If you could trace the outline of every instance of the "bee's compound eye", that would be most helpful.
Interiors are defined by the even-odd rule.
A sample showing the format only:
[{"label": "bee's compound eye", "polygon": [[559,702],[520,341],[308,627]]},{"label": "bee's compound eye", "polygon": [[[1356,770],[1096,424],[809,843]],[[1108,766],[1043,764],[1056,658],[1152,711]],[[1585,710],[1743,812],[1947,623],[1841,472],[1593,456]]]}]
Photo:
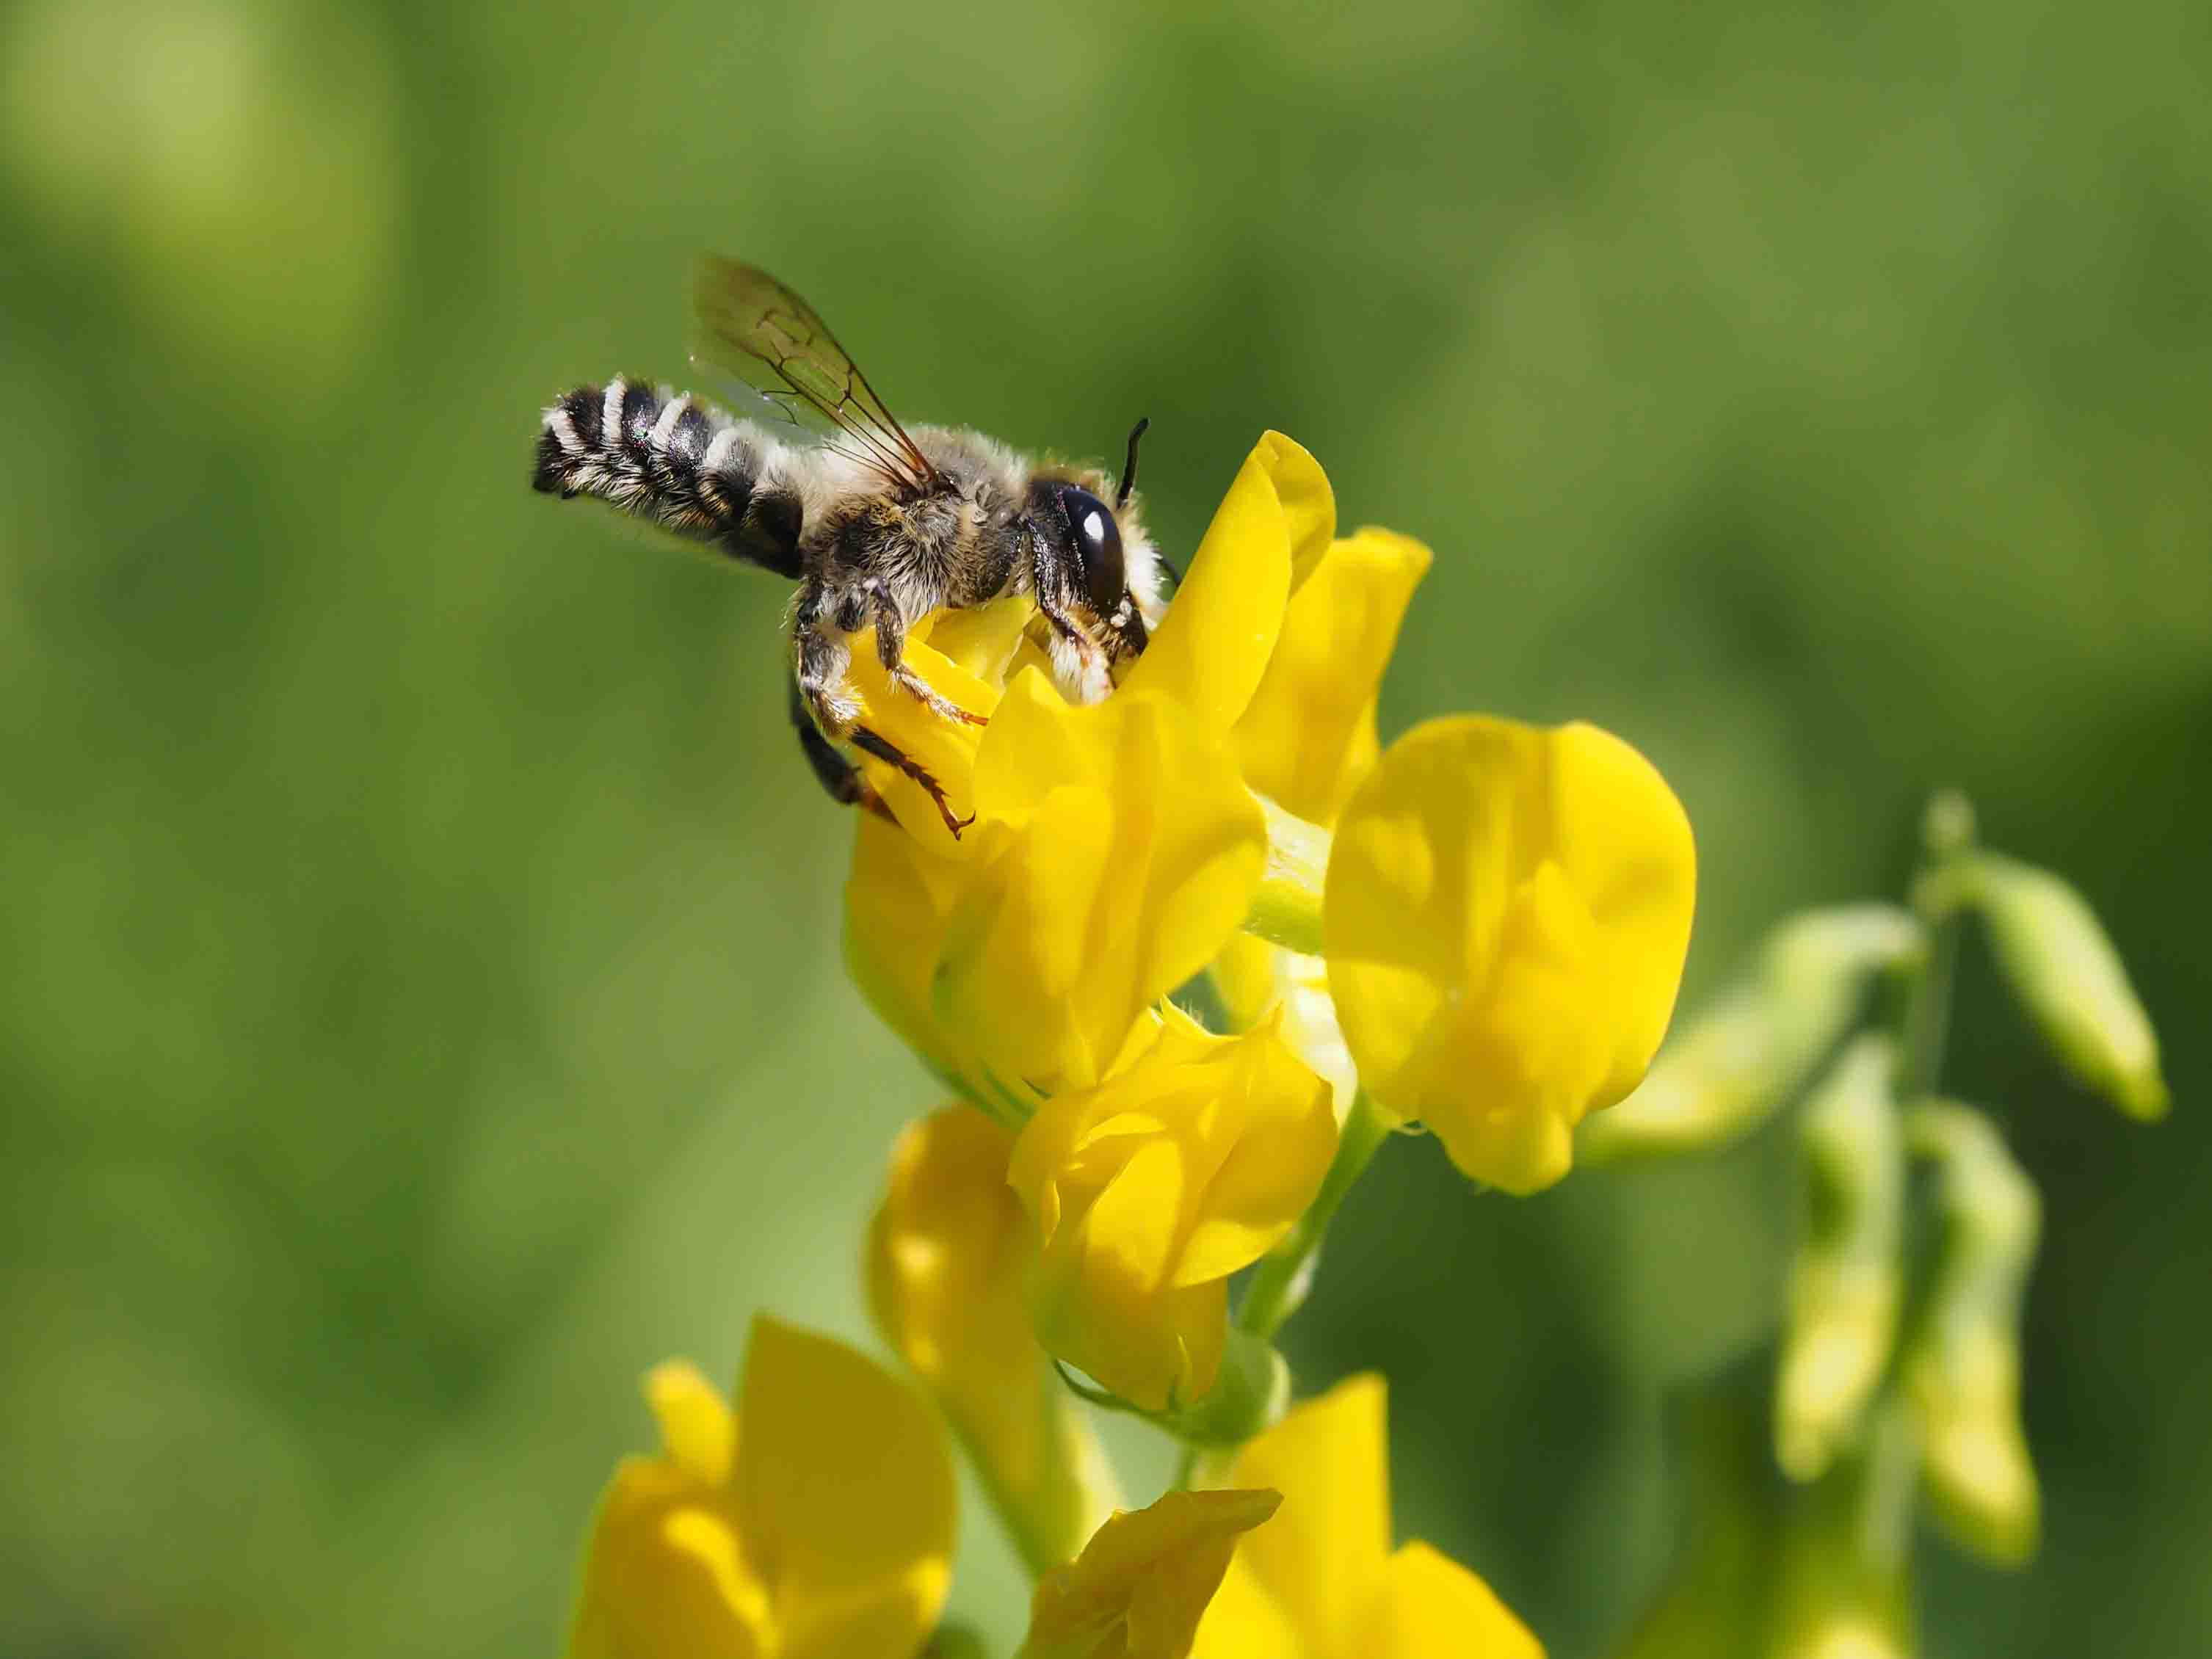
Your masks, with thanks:
[{"label": "bee's compound eye", "polygon": [[1124,555],[1118,526],[1111,510],[1097,497],[1079,488],[1064,485],[1060,494],[1077,555],[1081,561],[1086,590],[1093,607],[1101,617],[1110,616],[1119,605],[1125,592]]}]

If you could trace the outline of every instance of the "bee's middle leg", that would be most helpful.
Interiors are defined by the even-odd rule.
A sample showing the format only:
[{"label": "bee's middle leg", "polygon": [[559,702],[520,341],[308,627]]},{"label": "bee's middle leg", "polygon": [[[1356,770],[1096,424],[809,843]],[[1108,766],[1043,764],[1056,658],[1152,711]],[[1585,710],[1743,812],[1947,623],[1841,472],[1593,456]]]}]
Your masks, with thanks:
[{"label": "bee's middle leg", "polygon": [[840,799],[842,785],[832,781],[831,765],[853,772],[856,792],[850,799],[889,815],[888,809],[847,759],[835,749],[833,740],[845,742],[897,769],[927,793],[955,839],[974,819],[957,817],[935,775],[881,735],[857,723],[859,708],[844,681],[849,654],[842,639],[823,629],[818,616],[811,619],[803,600],[794,636],[794,723],[804,720],[800,738],[817,775]]},{"label": "bee's middle leg", "polygon": [[866,590],[874,623],[877,649],[880,663],[893,683],[925,704],[939,717],[957,723],[981,726],[988,724],[988,717],[965,709],[935,689],[903,659],[906,622],[895,599],[882,584],[871,579]]}]

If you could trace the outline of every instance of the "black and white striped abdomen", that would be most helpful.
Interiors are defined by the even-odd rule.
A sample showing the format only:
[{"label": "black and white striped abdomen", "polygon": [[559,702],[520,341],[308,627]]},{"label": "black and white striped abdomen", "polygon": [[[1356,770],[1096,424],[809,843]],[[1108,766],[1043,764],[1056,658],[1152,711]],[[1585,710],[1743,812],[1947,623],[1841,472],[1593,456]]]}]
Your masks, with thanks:
[{"label": "black and white striped abdomen", "polygon": [[602,387],[579,387],[545,409],[538,447],[533,487],[542,492],[594,496],[690,539],[706,542],[732,556],[796,579],[801,572],[798,545],[802,512],[797,494],[765,473],[769,458],[762,435],[700,405],[687,393],[666,397],[641,381],[618,376]]}]

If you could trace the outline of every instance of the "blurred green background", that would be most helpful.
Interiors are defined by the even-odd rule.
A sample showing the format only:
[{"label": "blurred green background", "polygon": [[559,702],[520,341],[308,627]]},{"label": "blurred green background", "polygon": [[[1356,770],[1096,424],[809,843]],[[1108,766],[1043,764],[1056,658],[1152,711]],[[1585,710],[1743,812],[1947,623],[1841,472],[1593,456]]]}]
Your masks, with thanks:
[{"label": "blurred green background", "polygon": [[[815,300],[908,418],[967,421],[1024,444],[1103,456],[1148,413],[1146,485],[1167,545],[1188,550],[1255,434],[1279,426],[1328,466],[1345,517],[1417,532],[1439,554],[1385,694],[1386,731],[1448,708],[1598,720],[1654,756],[1691,808],[1705,871],[1692,1000],[1787,908],[1897,888],[1926,787],[1965,786],[1993,842],[2073,874],[2119,937],[2166,1040],[2176,1115],[2146,1130],[2061,1083],[1970,952],[1949,1086],[2001,1109],[2048,1203],[2030,1310],[2026,1406],[2048,1501],[2043,1554],[2013,1577],[1924,1547],[1929,1652],[2185,1652],[2212,1629],[2207,845],[2212,785],[2212,13],[2196,0],[1694,8],[1606,5],[660,9],[16,0],[0,24],[0,368],[13,419],[0,458],[0,830],[9,945],[0,961],[0,1649],[37,1656],[554,1650],[589,1504],[618,1452],[647,1441],[636,1375],[675,1351],[730,1372],[757,1308],[861,1337],[857,1243],[890,1134],[933,1094],[841,978],[835,935],[849,828],[815,792],[784,726],[775,581],[677,553],[525,488],[538,406],[578,380],[683,374],[687,262],[706,246],[759,260]],[[1788,1136],[1695,1166],[1583,1174],[1533,1202],[1473,1196],[1430,1145],[1395,1144],[1355,1200],[1291,1346],[1307,1384],[1376,1363],[1391,1371],[1401,1523],[1480,1568],[1566,1659],[1608,1652],[1662,1574],[1675,1516],[1662,1401],[1771,1329],[1792,1228]],[[1011,1569],[972,1508],[957,1605],[1008,1629]]]}]

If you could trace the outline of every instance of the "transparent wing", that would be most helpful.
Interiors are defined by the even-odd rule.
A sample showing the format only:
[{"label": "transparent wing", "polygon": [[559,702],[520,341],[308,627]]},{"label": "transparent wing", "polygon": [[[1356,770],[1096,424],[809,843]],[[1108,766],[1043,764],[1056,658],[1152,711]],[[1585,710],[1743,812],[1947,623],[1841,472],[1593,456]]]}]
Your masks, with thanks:
[{"label": "transparent wing", "polygon": [[695,271],[694,301],[699,338],[694,361],[741,379],[795,424],[809,424],[802,416],[811,411],[840,451],[876,469],[892,484],[923,490],[940,482],[938,472],[887,409],[816,312],[795,293],[759,268],[716,256],[701,258]]}]

